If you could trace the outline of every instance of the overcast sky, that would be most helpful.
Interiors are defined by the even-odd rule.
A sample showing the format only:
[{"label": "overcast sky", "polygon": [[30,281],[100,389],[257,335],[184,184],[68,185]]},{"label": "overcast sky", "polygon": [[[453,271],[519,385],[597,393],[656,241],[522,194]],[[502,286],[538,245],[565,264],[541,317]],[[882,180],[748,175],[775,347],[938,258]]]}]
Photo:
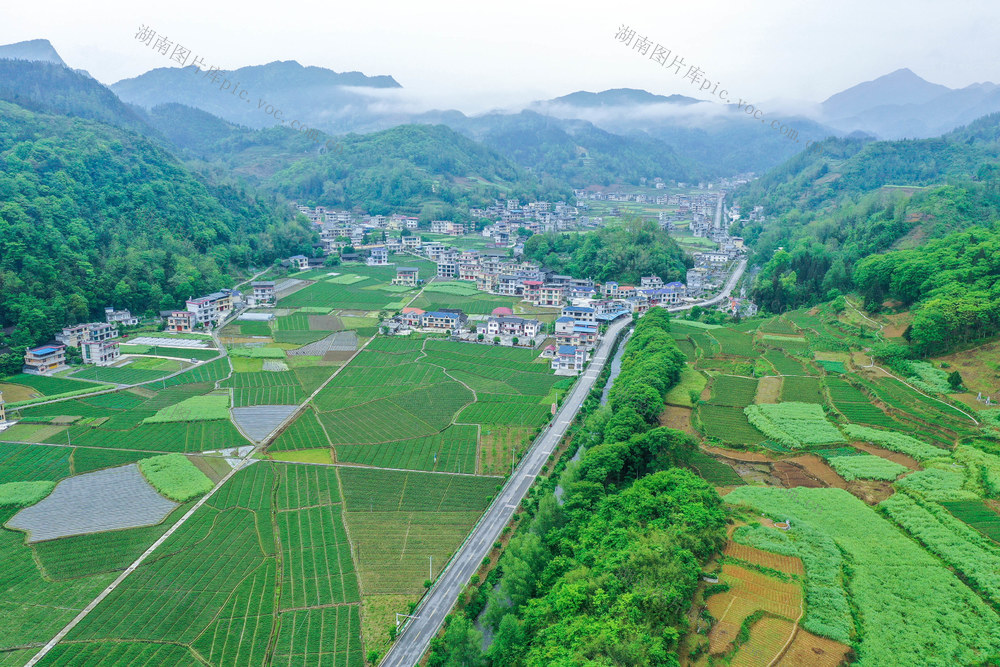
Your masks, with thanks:
[{"label": "overcast sky", "polygon": [[294,2],[162,2],[50,0],[44,3],[5,1],[0,9],[0,44],[47,37],[70,66],[85,69],[106,84],[172,63],[133,38],[142,23],[225,69],[286,59],[342,71],[391,75],[415,96],[436,107],[452,107],[471,112],[584,90],[635,87],[662,94],[697,94],[693,87],[613,40],[619,24],[626,24],[684,57],[686,64],[701,67],[707,78],[720,81],[734,94],[751,100],[796,99],[817,101],[850,86],[906,66],[930,81],[956,87],[999,78],[1000,44],[994,29],[1000,22],[1000,1],[860,0],[785,2],[774,0],[714,0],[682,3],[627,0],[577,3],[506,0],[502,2],[385,0],[361,3],[302,0]]}]

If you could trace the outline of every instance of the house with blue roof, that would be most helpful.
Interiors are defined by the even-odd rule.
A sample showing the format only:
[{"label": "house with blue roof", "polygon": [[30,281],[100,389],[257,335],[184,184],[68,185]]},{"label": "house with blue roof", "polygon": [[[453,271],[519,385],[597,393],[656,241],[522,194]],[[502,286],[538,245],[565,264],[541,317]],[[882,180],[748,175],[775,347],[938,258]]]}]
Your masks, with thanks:
[{"label": "house with blue roof", "polygon": [[583,371],[585,365],[587,360],[587,352],[586,348],[570,345],[559,345],[551,362],[551,368],[559,375],[576,375]]},{"label": "house with blue roof", "polygon": [[59,343],[55,343],[25,350],[23,372],[27,374],[42,375],[48,375],[66,369],[65,357],[66,345]]}]

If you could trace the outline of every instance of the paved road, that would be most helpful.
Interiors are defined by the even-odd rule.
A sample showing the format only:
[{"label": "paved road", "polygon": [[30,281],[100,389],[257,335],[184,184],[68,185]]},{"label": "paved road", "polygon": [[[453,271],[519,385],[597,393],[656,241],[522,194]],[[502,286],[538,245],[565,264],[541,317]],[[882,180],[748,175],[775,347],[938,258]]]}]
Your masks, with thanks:
[{"label": "paved road", "polygon": [[723,290],[717,295],[709,299],[682,305],[670,307],[666,310],[674,312],[690,309],[696,306],[708,306],[716,304],[729,297],[746,269],[747,260],[745,258],[740,261],[727,281]]},{"label": "paved road", "polygon": [[624,320],[611,326],[587,369],[561,407],[549,428],[539,437],[480,521],[414,613],[415,618],[411,619],[381,663],[381,667],[411,667],[418,663],[456,601],[463,587],[470,579],[501,534],[519,504],[565,433],[604,366],[615,338],[630,320]]}]

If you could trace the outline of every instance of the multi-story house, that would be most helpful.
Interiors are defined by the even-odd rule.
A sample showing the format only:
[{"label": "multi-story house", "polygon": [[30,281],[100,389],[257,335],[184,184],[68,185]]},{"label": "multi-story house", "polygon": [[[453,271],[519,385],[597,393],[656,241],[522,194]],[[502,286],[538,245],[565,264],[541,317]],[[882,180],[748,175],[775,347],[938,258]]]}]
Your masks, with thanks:
[{"label": "multi-story house", "polygon": [[180,310],[176,311],[171,311],[167,317],[166,331],[178,333],[188,333],[192,331],[195,323],[195,314],[186,310]]},{"label": "multi-story house", "polygon": [[112,307],[105,307],[105,316],[107,324],[119,324],[122,326],[134,326],[139,324],[139,318],[132,315],[128,309],[117,310]]},{"label": "multi-story house", "polygon": [[118,331],[114,325],[106,323],[85,323],[63,328],[62,332],[54,337],[57,341],[69,347],[79,347],[86,342],[101,342],[118,336]]},{"label": "multi-story house", "polygon": [[417,286],[419,282],[419,269],[412,267],[405,267],[399,266],[397,270],[396,278],[391,281],[393,285],[401,285],[413,287]]},{"label": "multi-story house", "polygon": [[569,317],[580,322],[587,322],[591,323],[595,322],[596,312],[594,308],[581,306],[564,306],[561,311],[561,317]]},{"label": "multi-story house", "polygon": [[661,278],[657,276],[645,276],[640,278],[640,288],[658,288],[664,286]]},{"label": "multi-story house", "polygon": [[43,375],[54,373],[67,368],[65,361],[66,346],[60,343],[47,345],[25,350],[23,372],[28,374]]},{"label": "multi-story house", "polygon": [[186,309],[194,315],[194,319],[197,324],[210,326],[224,319],[233,309],[231,290],[222,290],[202,297],[186,300]]},{"label": "multi-story house", "polygon": [[437,266],[437,273],[438,277],[449,278],[453,279],[458,275],[458,264],[453,260],[447,260],[443,259],[438,261]]},{"label": "multi-story house", "polygon": [[402,245],[404,250],[412,252],[418,251],[420,249],[422,242],[419,236],[412,235],[402,237]]},{"label": "multi-story house", "polygon": [[551,363],[551,368],[558,373],[562,374],[575,375],[583,371],[587,356],[587,352],[585,348],[569,345],[560,345],[557,349]]},{"label": "multi-story house", "polygon": [[366,261],[367,265],[372,266],[384,266],[388,264],[388,249],[384,246],[375,246],[370,249],[370,254]]},{"label": "multi-story house", "polygon": [[259,305],[275,303],[276,299],[275,281],[255,281],[251,283],[253,300],[255,304]]},{"label": "multi-story house", "polygon": [[566,289],[564,285],[544,284],[540,289],[537,303],[534,305],[553,307],[562,306],[565,300],[565,295]]},{"label": "multi-story house", "polygon": [[449,309],[445,311],[436,311],[426,313],[423,317],[423,328],[454,331],[463,327],[467,320],[467,316],[462,311]]},{"label": "multi-story house", "polygon": [[292,268],[298,270],[307,270],[309,267],[309,260],[307,256],[301,255],[296,255],[289,258],[290,263]]},{"label": "multi-story house", "polygon": [[85,342],[81,346],[82,359],[84,363],[102,366],[108,366],[120,357],[120,353],[119,342],[115,340],[106,340],[101,342],[93,341]]},{"label": "multi-story house", "polygon": [[490,336],[506,335],[519,336],[523,336],[529,338],[533,338],[539,334],[542,326],[540,321],[532,319],[500,315],[502,316],[491,316],[487,321],[487,329],[486,333]]}]

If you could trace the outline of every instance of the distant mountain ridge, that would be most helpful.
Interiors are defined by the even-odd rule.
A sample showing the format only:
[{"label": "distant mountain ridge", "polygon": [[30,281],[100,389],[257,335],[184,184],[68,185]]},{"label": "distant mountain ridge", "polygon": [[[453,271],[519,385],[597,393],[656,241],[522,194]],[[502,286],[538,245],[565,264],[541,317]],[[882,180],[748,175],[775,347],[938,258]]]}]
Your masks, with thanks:
[{"label": "distant mountain ridge", "polygon": [[620,89],[611,89],[598,92],[578,91],[542,102],[536,102],[532,106],[542,106],[548,104],[565,104],[580,107],[599,107],[662,103],[684,105],[696,104],[702,101],[698,99],[676,94],[668,96],[654,94],[640,89],[622,88]]},{"label": "distant mountain ridge", "polygon": [[7,59],[48,62],[68,67],[48,39],[34,39],[6,45],[0,45],[0,59]]}]

